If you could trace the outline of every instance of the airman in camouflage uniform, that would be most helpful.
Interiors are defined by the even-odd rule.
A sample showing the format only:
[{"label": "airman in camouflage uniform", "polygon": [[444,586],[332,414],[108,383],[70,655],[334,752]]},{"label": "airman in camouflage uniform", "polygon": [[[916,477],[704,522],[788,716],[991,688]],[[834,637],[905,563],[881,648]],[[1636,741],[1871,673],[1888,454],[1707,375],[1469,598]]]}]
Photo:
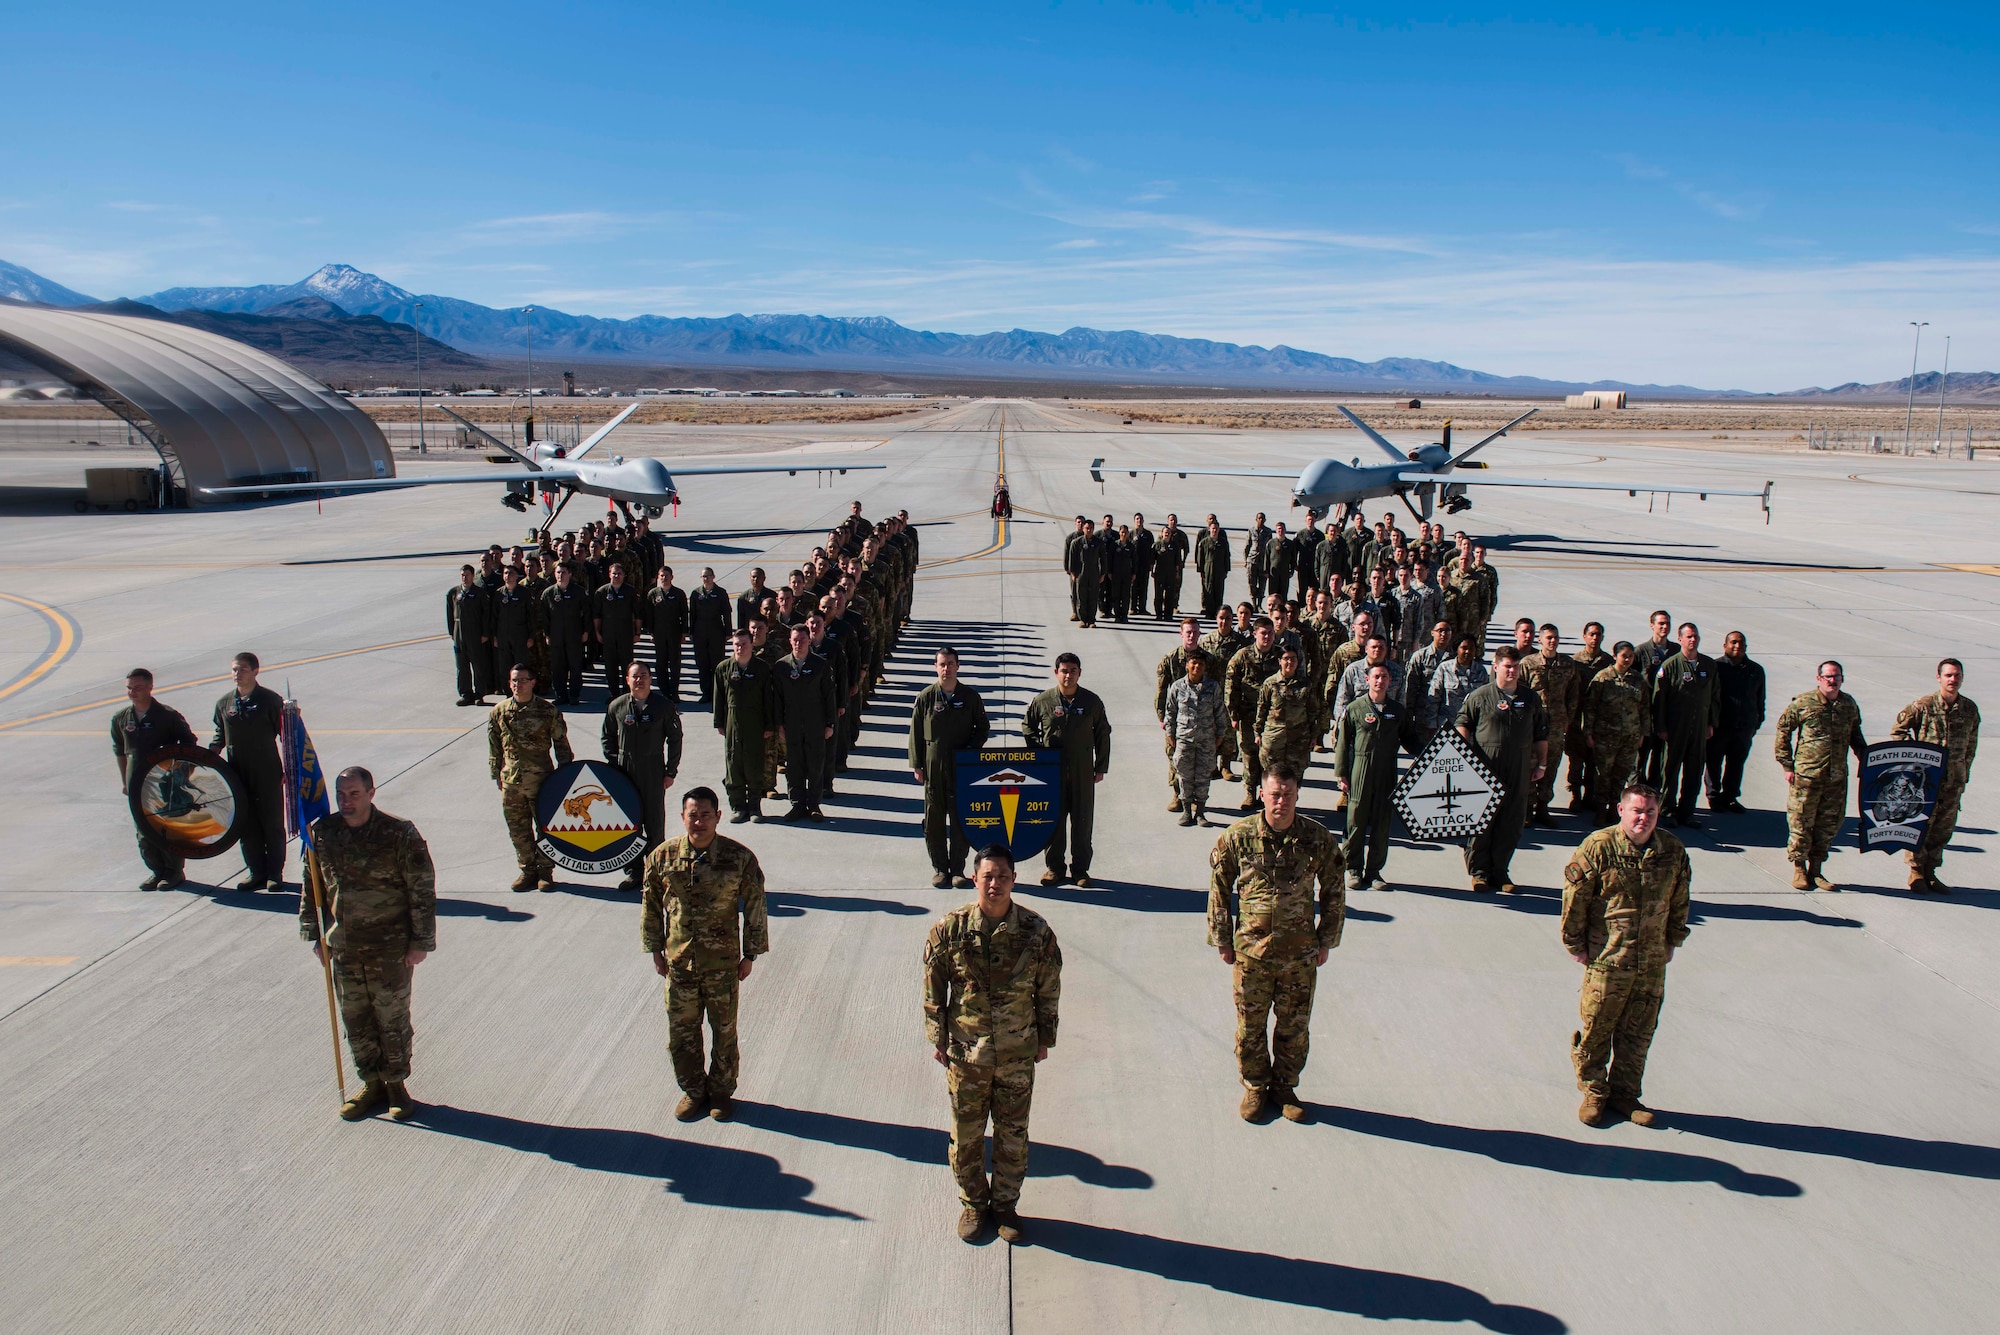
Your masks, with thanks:
[{"label": "airman in camouflage uniform", "polygon": [[1308,1058],[1310,1019],[1318,969],[1340,941],[1344,922],[1343,856],[1326,827],[1295,812],[1299,775],[1286,764],[1266,770],[1260,792],[1264,809],[1230,824],[1212,849],[1207,941],[1233,969],[1233,990],[1238,1019],[1235,1047],[1244,1094],[1239,1110],[1246,1121],[1259,1118],[1268,1099],[1277,1103],[1286,1119],[1303,1122],[1307,1111],[1297,1100],[1296,1085]]},{"label": "airman in camouflage uniform", "polygon": [[1948,893],[1948,888],[1935,876],[1957,821],[1962,798],[1977,749],[1980,718],[1977,706],[1960,692],[1964,668],[1956,658],[1940,661],[1937,672],[1940,690],[1911,703],[1898,714],[1892,734],[1895,740],[1928,742],[1945,748],[1946,754],[1938,798],[1921,845],[1906,855],[1910,870],[1910,889],[1914,892]]},{"label": "airman in camouflage uniform", "polygon": [[[1521,659],[1522,677],[1541,700],[1549,721],[1550,763],[1534,795],[1532,820],[1539,825],[1550,824],[1550,806],[1556,782],[1556,776],[1572,723],[1580,716],[1584,683],[1577,660],[1560,652],[1560,631],[1552,623],[1541,626],[1537,651]],[[1574,787],[1575,759],[1571,759],[1571,778]]]},{"label": "airman in camouflage uniform", "polygon": [[[716,833],[719,804],[712,789],[697,786],[685,795],[681,812],[687,833],[668,840],[647,857],[642,902],[641,947],[651,955],[656,973],[666,978],[670,1054],[677,1082],[685,1093],[674,1113],[682,1121],[693,1121],[706,1109],[714,1120],[728,1121],[739,1076],[737,1021],[739,984],[750,975],[754,958],[769,951],[764,879],[756,855],[744,845]],[[713,1049],[704,1071],[703,1019],[709,1024]]]},{"label": "airman in camouflage uniform", "polygon": [[511,888],[519,893],[538,886],[545,891],[554,890],[553,865],[536,843],[536,805],[542,783],[555,768],[574,759],[564,717],[553,703],[535,694],[535,677],[524,665],[517,665],[510,675],[511,696],[494,707],[488,719],[489,771],[502,795],[502,805],[520,872]]},{"label": "airman in camouflage uniform", "polygon": [[[1170,811],[1183,811],[1184,801],[1178,778],[1179,766],[1175,758],[1176,748],[1175,734],[1168,718],[1168,695],[1172,688],[1186,678],[1186,664],[1190,657],[1200,657],[1206,662],[1206,679],[1215,683],[1219,695],[1221,668],[1200,646],[1199,622],[1192,616],[1182,619],[1180,630],[1180,644],[1161,659],[1156,669],[1155,712],[1164,733],[1170,799],[1166,809]],[[1206,775],[1201,787],[1205,798],[1207,789]]]},{"label": "airman in camouflage uniform", "polygon": [[[1227,666],[1237,653],[1251,643],[1247,630],[1236,627],[1234,610],[1224,605],[1215,612],[1216,629],[1200,638],[1199,646],[1211,659],[1216,666],[1215,679],[1219,687],[1226,689]],[[1230,772],[1230,763],[1238,758],[1238,747],[1234,727],[1226,730],[1218,752],[1216,776],[1229,781],[1234,777]]]},{"label": "airman in camouflage uniform", "polygon": [[1845,670],[1830,659],[1819,666],[1817,689],[1795,696],[1776,722],[1774,754],[1789,786],[1787,816],[1790,833],[1787,854],[1794,867],[1794,889],[1836,891],[1840,887],[1823,874],[1823,865],[1845,816],[1849,751],[1860,761],[1866,754],[1859,705],[1841,689]]},{"label": "airman in camouflage uniform", "polygon": [[1282,762],[1304,775],[1310,763],[1313,744],[1323,731],[1321,712],[1324,698],[1301,667],[1299,651],[1288,648],[1279,653],[1279,674],[1266,680],[1257,692],[1254,727],[1260,751],[1260,771]]},{"label": "airman in camouflage uniform", "polygon": [[1572,716],[1566,747],[1569,764],[1568,788],[1570,795],[1569,811],[1580,812],[1589,809],[1590,775],[1593,763],[1592,753],[1585,743],[1582,716],[1582,700],[1598,673],[1612,665],[1613,659],[1602,647],[1604,629],[1601,623],[1592,620],[1584,626],[1582,647],[1571,656],[1577,665],[1578,705]]},{"label": "airman in camouflage uniform", "polygon": [[1176,782],[1176,801],[1181,813],[1179,824],[1187,827],[1205,819],[1208,794],[1218,749],[1229,730],[1221,684],[1215,680],[1214,661],[1197,649],[1187,656],[1184,678],[1168,688],[1161,709],[1172,773]]},{"label": "airman in camouflage uniform", "polygon": [[1690,865],[1684,847],[1675,837],[1656,827],[1660,809],[1658,795],[1643,786],[1626,793],[1618,807],[1619,824],[1589,834],[1567,864],[1560,925],[1565,950],[1587,967],[1580,998],[1581,1028],[1572,1035],[1572,1060],[1583,1099],[1578,1118],[1592,1127],[1621,1115],[1640,1125],[1654,1125],[1654,1115],[1640,1103],[1645,1062],[1662,1007],[1667,963],[1689,935]]},{"label": "airman in camouflage uniform", "polygon": [[[973,865],[979,900],[947,913],[929,932],[924,949],[923,1005],[926,1037],[939,1064],[945,1067],[953,1120],[950,1157],[962,1204],[958,1236],[969,1242],[979,1237],[990,1210],[1003,1239],[1013,1244],[1022,1238],[1017,1206],[1029,1154],[1028,1126],[1036,1065],[1057,1044],[1062,959],[1055,933],[1044,918],[1013,900],[1014,862],[1003,845],[982,849]],[[992,1128],[992,1178],[985,1171],[987,1124]]]},{"label": "airman in camouflage uniform", "polygon": [[[324,898],[316,902],[310,879],[301,896],[300,935],[319,952],[332,950],[332,972],[349,1048],[363,1086],[342,1105],[341,1116],[350,1121],[366,1117],[386,1101],[395,1120],[408,1120],[417,1109],[404,1084],[410,1075],[413,1029],[410,1011],[414,968],[436,947],[434,868],[424,839],[413,824],[373,807],[374,783],[368,771],[355,767],[341,772],[334,785],[338,811],[314,821],[308,832],[310,854],[317,865]],[[327,931],[321,944],[321,907]]]},{"label": "airman in camouflage uniform", "polygon": [[1269,620],[1261,617],[1256,620],[1252,645],[1236,653],[1229,661],[1224,684],[1225,707],[1237,732],[1237,739],[1242,758],[1244,786],[1243,809],[1250,809],[1257,802],[1257,790],[1263,768],[1256,714],[1259,691],[1264,683],[1280,670],[1280,657],[1274,643],[1275,634]]},{"label": "airman in camouflage uniform", "polygon": [[1632,644],[1622,640],[1615,647],[1612,664],[1595,675],[1585,691],[1583,711],[1583,738],[1591,757],[1589,806],[1603,823],[1608,821],[1637,764],[1640,742],[1649,732],[1651,716],[1650,683],[1638,668]]}]

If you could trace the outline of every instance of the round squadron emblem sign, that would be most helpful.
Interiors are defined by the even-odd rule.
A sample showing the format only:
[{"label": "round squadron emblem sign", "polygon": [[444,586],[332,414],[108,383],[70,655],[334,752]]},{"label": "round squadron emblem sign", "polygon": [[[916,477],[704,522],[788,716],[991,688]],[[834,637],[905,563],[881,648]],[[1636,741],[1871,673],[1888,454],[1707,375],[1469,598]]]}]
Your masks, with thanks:
[{"label": "round squadron emblem sign", "polygon": [[140,830],[163,842],[174,855],[188,859],[210,859],[227,851],[240,838],[239,815],[247,803],[240,777],[219,755],[199,747],[176,745],[148,754],[133,770],[127,795],[133,818]]},{"label": "round squadron emblem sign", "polygon": [[625,773],[606,762],[583,760],[559,767],[543,783],[537,801],[538,846],[551,860],[568,870],[585,874],[603,874],[622,868],[644,854],[643,810],[636,787]]}]

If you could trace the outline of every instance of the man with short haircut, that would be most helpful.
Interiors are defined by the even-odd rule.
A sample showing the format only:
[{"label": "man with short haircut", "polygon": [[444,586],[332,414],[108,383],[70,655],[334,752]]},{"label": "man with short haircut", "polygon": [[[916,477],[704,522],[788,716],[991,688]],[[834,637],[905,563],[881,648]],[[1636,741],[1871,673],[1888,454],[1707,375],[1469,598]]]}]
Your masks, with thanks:
[{"label": "man with short haircut", "polygon": [[735,629],[747,628],[752,617],[760,613],[765,599],[769,594],[766,571],[761,567],[751,569],[749,577],[749,587],[735,599]]},{"label": "man with short haircut", "polygon": [[1219,746],[1229,731],[1221,685],[1212,679],[1213,660],[1197,649],[1184,658],[1184,678],[1168,687],[1161,708],[1175,797],[1169,809],[1180,810],[1179,824],[1184,827],[1206,822],[1207,799]]},{"label": "man with short haircut", "polygon": [[790,808],[783,819],[824,821],[822,784],[826,767],[826,749],[831,740],[838,711],[838,693],[833,669],[826,659],[812,652],[810,627],[800,623],[789,630],[790,652],[777,663],[775,675],[776,724],[785,734],[785,771]]},{"label": "man with short haircut", "polygon": [[493,632],[493,657],[496,678],[518,661],[534,665],[535,651],[540,635],[540,603],[521,583],[521,567],[511,564],[502,567],[502,585],[491,594],[490,609]]},{"label": "man with short haircut", "polygon": [[[1678,651],[1678,644],[1671,638],[1672,620],[1667,610],[1659,609],[1649,615],[1651,638],[1636,647],[1636,665],[1650,686],[1656,680],[1659,667]],[[1657,789],[1660,783],[1665,751],[1664,743],[1649,729],[1641,745],[1637,773],[1639,780]]]},{"label": "man with short haircut", "polygon": [[[410,1013],[414,969],[437,949],[435,875],[426,843],[414,824],[374,807],[375,783],[369,771],[357,766],[341,770],[334,783],[335,812],[315,820],[305,835],[319,869],[323,898],[317,902],[310,884],[301,893],[298,928],[318,959],[331,949],[331,969],[351,1056],[362,1085],[339,1109],[344,1121],[362,1120],[386,1103],[391,1119],[407,1122],[418,1109],[406,1086],[411,1068],[413,1026]],[[322,905],[326,936],[321,939]]]},{"label": "man with short haircut", "polygon": [[1185,530],[1179,528],[1177,515],[1171,514],[1154,542],[1154,613],[1160,620],[1167,620],[1177,615],[1178,603],[1190,550],[1190,542]]},{"label": "man with short haircut", "polygon": [[[989,1219],[1010,1246],[1025,1239],[1017,1208],[1029,1158],[1029,1120],[1036,1064],[1046,1059],[1058,1036],[1062,957],[1055,934],[1044,918],[1014,900],[1015,860],[1005,843],[981,848],[973,866],[977,901],[947,913],[928,933],[924,951],[924,1021],[934,1059],[945,1068],[953,1121],[949,1156],[963,1206],[956,1231],[968,1244],[980,1237]],[[992,1178],[986,1173],[988,1123],[992,1131]]]},{"label": "man with short haircut", "polygon": [[492,708],[488,723],[489,772],[502,796],[503,813],[516,854],[519,874],[510,888],[517,893],[535,889],[554,891],[554,865],[537,843],[537,804],[541,786],[554,769],[574,760],[564,717],[554,704],[536,694],[534,672],[525,664],[516,664],[510,674],[510,697]]},{"label": "man with short haircut", "polygon": [[1394,692],[1390,663],[1378,662],[1368,667],[1365,693],[1350,703],[1338,726],[1334,765],[1338,789],[1347,795],[1347,835],[1341,852],[1349,873],[1348,889],[1357,891],[1381,882],[1389,846],[1393,808],[1391,796],[1398,777],[1398,754],[1415,732],[1415,719]]},{"label": "man with short haircut", "polygon": [[1677,630],[1681,651],[1663,662],[1656,671],[1653,684],[1654,734],[1666,746],[1660,789],[1667,819],[1677,827],[1694,827],[1693,805],[1699,794],[1707,744],[1713,738],[1720,715],[1713,659],[1699,652],[1700,633],[1693,622],[1683,622]]},{"label": "man with short haircut", "polygon": [[1651,684],[1636,667],[1636,651],[1630,641],[1618,641],[1609,664],[1596,675],[1585,689],[1582,725],[1583,744],[1591,758],[1588,803],[1600,826],[1616,823],[1615,807],[1628,783],[1632,781],[1641,742],[1651,729]]},{"label": "man with short haircut", "polygon": [[1845,669],[1834,659],[1819,664],[1815,689],[1794,697],[1776,722],[1774,754],[1789,788],[1787,816],[1789,831],[1787,854],[1794,867],[1793,889],[1837,891],[1841,888],[1823,873],[1823,864],[1845,817],[1849,751],[1859,762],[1865,760],[1866,744],[1858,703],[1842,689]]},{"label": "man with short haircut", "polygon": [[[642,948],[650,954],[655,972],[666,979],[670,1055],[677,1082],[685,1093],[673,1113],[682,1122],[697,1120],[705,1110],[716,1122],[730,1121],[740,1070],[737,1023],[740,984],[750,976],[754,959],[769,950],[764,874],[753,851],[717,832],[719,805],[714,790],[700,785],[687,791],[681,808],[685,834],[668,840],[648,856],[645,867],[641,926]],[[712,1035],[712,1052],[704,1070],[703,1020]]]},{"label": "man with short haircut", "polygon": [[594,592],[593,599],[593,626],[606,676],[607,699],[621,692],[627,666],[632,659],[640,612],[640,602],[626,582],[623,561],[614,561],[610,565],[606,584]]},{"label": "man with short haircut", "polygon": [[476,583],[474,566],[462,564],[459,584],[448,592],[445,604],[446,628],[453,645],[459,706],[485,705],[483,697],[492,690],[490,664],[492,640],[487,592]]},{"label": "man with short haircut", "polygon": [[282,890],[287,835],[284,814],[283,772],[279,749],[284,700],[275,692],[258,684],[259,659],[248,651],[235,655],[229,668],[234,688],[219,699],[213,711],[213,731],[208,750],[221,751],[244,783],[247,799],[237,818],[246,876],[235,888],[240,891]]},{"label": "man with short haircut", "polygon": [[1224,687],[1225,707],[1235,728],[1242,757],[1244,788],[1242,809],[1249,810],[1255,806],[1263,762],[1256,716],[1259,694],[1264,683],[1279,672],[1281,660],[1275,644],[1274,628],[1269,618],[1259,616],[1245,621],[1253,626],[1252,644],[1232,656],[1226,669]]},{"label": "man with short haircut", "polygon": [[1259,1121],[1268,1104],[1275,1104],[1287,1120],[1303,1123],[1308,1115],[1295,1090],[1307,1060],[1317,971],[1341,941],[1345,908],[1341,850],[1323,825],[1296,812],[1300,774],[1286,763],[1265,770],[1259,792],[1263,809],[1234,822],[1221,835],[1212,849],[1207,942],[1231,968],[1237,1023],[1235,1050],[1244,1093],[1238,1111],[1245,1121]]},{"label": "man with short haircut", "polygon": [[1723,655],[1714,661],[1717,720],[1715,732],[1706,746],[1705,767],[1707,802],[1711,812],[1745,812],[1740,797],[1744,767],[1752,742],[1766,715],[1766,680],[1763,667],[1748,657],[1746,636],[1734,629],[1725,636]]},{"label": "man with short haircut", "polygon": [[557,705],[573,705],[580,701],[588,635],[592,617],[592,606],[588,591],[577,582],[574,563],[565,563],[556,567],[555,583],[542,593],[542,619],[548,637],[548,659],[552,676],[549,685]]},{"label": "man with short haircut", "polygon": [[712,704],[718,668],[727,653],[732,630],[731,600],[727,590],[717,584],[713,567],[704,567],[700,574],[700,585],[689,593],[690,636],[695,662],[695,673],[700,692],[700,704]]},{"label": "man with short haircut", "polygon": [[662,566],[659,570],[655,587],[648,592],[646,601],[648,629],[651,636],[655,659],[655,684],[668,700],[678,702],[679,682],[683,643],[686,639],[691,621],[686,592],[675,585],[672,567]]},{"label": "man with short haircut", "polygon": [[1204,530],[1195,541],[1194,561],[1201,587],[1201,614],[1204,618],[1213,617],[1224,604],[1227,577],[1231,566],[1231,551],[1226,531],[1221,528],[1214,513],[1207,517]]},{"label": "man with short haircut", "polygon": [[936,680],[919,693],[912,707],[908,752],[910,768],[924,789],[923,831],[934,872],[932,883],[935,888],[971,885],[964,873],[969,839],[956,807],[956,753],[962,750],[977,751],[984,747],[992,731],[982,698],[974,688],[958,681],[960,659],[956,647],[944,646],[934,656]]},{"label": "man with short haircut", "polygon": [[1511,858],[1519,843],[1533,790],[1544,774],[1548,741],[1547,716],[1535,694],[1520,680],[1520,653],[1512,646],[1504,646],[1494,654],[1493,681],[1474,690],[1460,707],[1455,724],[1461,737],[1476,747],[1503,790],[1489,826],[1466,844],[1465,862],[1474,892],[1515,893],[1511,877]]},{"label": "man with short haircut", "polygon": [[1565,744],[1569,762],[1568,786],[1570,794],[1569,811],[1580,812],[1591,809],[1591,775],[1594,764],[1594,751],[1586,744],[1581,705],[1597,675],[1613,664],[1613,656],[1603,650],[1604,628],[1603,623],[1593,620],[1586,623],[1583,630],[1583,645],[1571,656],[1578,666],[1580,704]]},{"label": "man with short haircut", "polygon": [[1419,744],[1427,741],[1437,726],[1430,709],[1430,688],[1436,672],[1454,657],[1450,623],[1439,618],[1432,624],[1430,641],[1415,652],[1406,665],[1406,680],[1404,700],[1413,717],[1414,735]]},{"label": "man with short haircut", "polygon": [[1657,1119],[1640,1101],[1645,1064],[1663,1003],[1666,966],[1689,935],[1691,867],[1684,846],[1672,835],[1657,829],[1660,801],[1655,790],[1636,783],[1625,790],[1618,804],[1618,822],[1587,835],[1566,867],[1560,929],[1565,950],[1586,969],[1580,999],[1581,1028],[1572,1035],[1572,1058],[1579,1088],[1585,1093],[1577,1116],[1586,1125],[1598,1127],[1622,1117],[1649,1128]]},{"label": "man with short haircut", "polygon": [[1977,750],[1980,713],[1974,702],[1962,694],[1964,667],[1957,658],[1944,658],[1937,666],[1938,691],[1913,702],[1898,713],[1892,734],[1894,740],[1926,742],[1945,748],[1945,758],[1938,797],[1920,846],[1905,853],[1910,873],[1909,888],[1914,893],[1950,893],[1936,874],[1957,822],[1964,791]]},{"label": "man with short haircut", "polygon": [[1060,750],[1060,803],[1056,822],[1045,851],[1045,869],[1039,881],[1044,886],[1058,885],[1068,871],[1078,888],[1089,888],[1093,846],[1095,788],[1108,771],[1112,728],[1100,697],[1080,686],[1081,664],[1078,655],[1066,652],[1057,657],[1053,671],[1057,685],[1038,694],[1023,713],[1023,737],[1030,748]]},{"label": "man with short haircut", "polygon": [[[676,702],[652,689],[652,673],[643,661],[634,661],[627,669],[628,690],[609,702],[602,726],[601,742],[604,759],[620,768],[635,784],[642,804],[645,854],[649,854],[665,841],[665,795],[677,775],[684,745],[684,732]],[[630,863],[619,889],[631,892],[640,891],[644,858]]]},{"label": "man with short haircut", "polygon": [[[110,724],[110,740],[119,771],[121,792],[128,800],[136,766],[146,757],[168,746],[197,746],[197,741],[183,715],[153,697],[154,674],[144,667],[131,669],[126,678],[127,705],[115,713]],[[137,848],[149,874],[138,885],[142,891],[173,889],[185,883],[184,860],[144,824],[136,828]]]},{"label": "man with short haircut", "polygon": [[1320,715],[1324,696],[1302,670],[1300,650],[1287,646],[1279,651],[1279,673],[1265,680],[1257,694],[1254,725],[1259,750],[1260,770],[1282,762],[1303,775],[1310,763],[1313,744],[1323,731]]},{"label": "man with short haircut", "polygon": [[1086,628],[1094,627],[1103,590],[1104,552],[1095,530],[1094,522],[1086,520],[1081,540],[1067,554],[1065,568],[1072,580],[1080,626]]},{"label": "man with short haircut", "polygon": [[1560,652],[1560,630],[1553,622],[1539,627],[1537,650],[1521,659],[1522,677],[1540,700],[1548,717],[1550,744],[1550,762],[1536,790],[1531,808],[1531,821],[1540,827],[1553,825],[1550,807],[1556,785],[1556,772],[1561,763],[1571,724],[1580,715],[1584,683],[1576,659]]},{"label": "man with short haircut", "polygon": [[[762,822],[761,800],[768,789],[765,755],[776,730],[775,676],[773,667],[756,657],[753,629],[738,629],[732,635],[732,657],[716,666],[712,681],[712,721],[725,746],[725,786],[731,809],[730,823]],[[762,621],[753,617],[753,627]]]}]

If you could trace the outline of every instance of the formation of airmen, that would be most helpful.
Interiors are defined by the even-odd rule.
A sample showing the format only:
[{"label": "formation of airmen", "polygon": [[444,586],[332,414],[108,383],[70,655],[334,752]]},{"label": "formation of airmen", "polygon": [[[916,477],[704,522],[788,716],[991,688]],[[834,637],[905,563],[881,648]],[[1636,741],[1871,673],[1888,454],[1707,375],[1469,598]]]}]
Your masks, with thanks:
[{"label": "formation of airmen", "polygon": [[[1427,523],[1413,542],[1394,524],[1253,528],[1240,546],[1252,598],[1232,608],[1223,597],[1234,545],[1211,514],[1192,544],[1173,517],[1154,535],[1138,514],[1124,529],[1079,518],[1065,550],[1076,623],[1126,619],[1150,603],[1155,619],[1175,620],[1185,560],[1195,557],[1204,619],[1180,618],[1178,645],[1160,661],[1155,702],[1167,754],[1168,805],[1184,825],[1206,824],[1213,781],[1244,782],[1242,809],[1211,848],[1207,940],[1232,972],[1242,1117],[1308,1119],[1300,1096],[1317,972],[1341,941],[1348,892],[1386,887],[1390,802],[1400,760],[1451,726],[1488,762],[1507,794],[1493,823],[1464,850],[1473,891],[1514,893],[1509,861],[1526,823],[1549,824],[1559,765],[1568,757],[1570,808],[1595,820],[1566,867],[1559,935],[1585,972],[1571,1054],[1587,1126],[1656,1120],[1639,1098],[1670,959],[1687,938],[1691,871],[1684,845],[1659,825],[1689,826],[1704,779],[1711,812],[1739,812],[1743,763],[1765,715],[1765,677],[1734,630],[1719,661],[1701,654],[1699,628],[1655,611],[1648,642],[1603,648],[1604,627],[1593,620],[1568,654],[1557,626],[1522,617],[1490,657],[1484,652],[1501,580],[1480,544]],[[726,800],[706,785],[682,793],[681,834],[667,838],[665,798],[681,768],[679,659],[691,643],[698,687],[724,740],[729,821],[756,822],[784,767],[792,820],[817,820],[910,614],[918,536],[906,513],[874,525],[854,513],[775,591],[759,570],[734,602],[705,568],[698,589],[681,591],[645,524],[594,526],[532,552],[489,550],[446,597],[463,704],[479,703],[504,672],[508,694],[489,714],[490,765],[521,867],[514,889],[553,888],[553,869],[534,844],[534,801],[547,774],[573,757],[562,705],[580,703],[586,667],[605,672],[602,752],[641,788],[648,853],[625,887],[641,890],[641,945],[664,980],[678,1118],[729,1120],[739,1071],[738,991],[769,944],[763,874],[753,851],[718,831]],[[922,953],[925,1034],[947,1078],[961,1238],[1018,1240],[1035,1068],[1056,1044],[1063,958],[1049,922],[1013,899],[1016,860],[1004,844],[973,851],[951,806],[956,751],[982,747],[992,731],[983,703],[945,647],[912,707],[908,765],[926,790],[923,829],[937,887],[973,887],[977,897],[933,926]],[[377,809],[369,771],[353,766],[336,776],[336,811],[311,827],[328,911],[301,895],[300,935],[329,959],[360,1087],[340,1116],[410,1118],[411,976],[436,945],[434,868],[415,825]],[[1860,713],[1831,660],[1779,716],[1774,752],[1786,779],[1796,888],[1836,890],[1823,865],[1847,802],[1847,756],[1863,750]],[[1041,884],[1090,886],[1095,790],[1109,772],[1111,726],[1074,653],[1064,652],[1022,720],[1026,745],[1060,752],[1063,820],[1049,844]],[[278,696],[257,684],[256,656],[240,654],[215,715],[215,738],[249,785],[243,888],[282,888],[283,826],[262,790],[275,781]],[[1976,750],[1979,717],[1956,659],[1938,665],[1938,689],[1900,712],[1894,735],[1945,747],[1946,779],[1925,843],[1910,854],[1912,891],[1945,892],[1938,873]],[[122,780],[136,756],[194,738],[183,717],[153,698],[151,673],[136,668],[110,732]],[[1315,756],[1331,756],[1345,837],[1299,810],[1299,791]],[[180,864],[142,832],[148,889],[180,884]]]}]

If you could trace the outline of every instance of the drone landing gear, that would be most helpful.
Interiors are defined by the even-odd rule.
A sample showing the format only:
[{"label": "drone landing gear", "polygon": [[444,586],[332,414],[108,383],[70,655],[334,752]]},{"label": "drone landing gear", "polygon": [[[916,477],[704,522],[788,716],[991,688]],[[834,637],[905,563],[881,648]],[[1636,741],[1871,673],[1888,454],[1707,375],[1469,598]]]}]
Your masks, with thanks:
[{"label": "drone landing gear", "polygon": [[566,506],[576,493],[575,489],[566,489],[561,500],[545,522],[535,531],[534,540],[539,543],[547,539],[555,523]]}]

